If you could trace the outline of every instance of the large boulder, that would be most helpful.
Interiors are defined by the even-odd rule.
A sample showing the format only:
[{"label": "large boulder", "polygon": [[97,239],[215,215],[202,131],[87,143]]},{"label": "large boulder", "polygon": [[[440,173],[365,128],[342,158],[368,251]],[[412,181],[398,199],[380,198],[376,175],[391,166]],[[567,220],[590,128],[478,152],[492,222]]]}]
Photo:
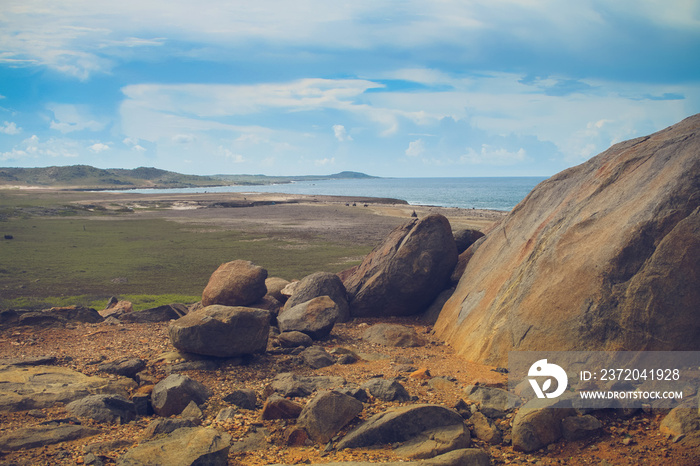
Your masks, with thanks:
[{"label": "large boulder", "polygon": [[128,391],[136,387],[134,380],[120,378],[116,380],[100,377],[86,375],[67,368],[56,366],[21,366],[7,365],[0,367],[0,411],[21,411],[51,407],[59,403],[67,403],[94,394],[114,394],[128,396]]},{"label": "large boulder", "polygon": [[445,304],[435,327],[437,336],[445,340],[467,359],[481,363],[504,364],[509,351],[558,350],[697,350],[700,346],[700,260],[700,115],[696,115],[658,133],[618,144],[581,165],[566,170],[541,183],[479,242],[451,299]]},{"label": "large boulder", "polygon": [[103,423],[113,423],[124,424],[136,419],[136,408],[133,402],[119,395],[91,395],[84,398],[69,403],[66,407],[67,412],[77,417],[91,419]]},{"label": "large boulder", "polygon": [[471,444],[471,435],[469,430],[466,425],[463,423],[438,427],[425,431],[410,439],[394,450],[397,455],[414,459],[423,459],[435,457],[451,451],[468,448]]},{"label": "large boulder", "polygon": [[[380,463],[386,466],[491,466],[492,462],[488,454],[482,450],[477,448],[465,448],[457,450],[451,451],[432,458],[420,460],[410,461],[405,460]],[[373,461],[355,461],[351,462],[318,463],[317,466],[375,466],[377,463]],[[285,465],[274,465],[277,466],[287,466]]]},{"label": "large boulder", "polygon": [[50,423],[47,425],[41,425],[22,428],[3,433],[0,437],[0,451],[10,451],[36,448],[59,443],[67,442],[100,434],[100,430],[86,426],[54,423]]},{"label": "large boulder", "polygon": [[414,219],[392,231],[384,242],[367,255],[357,269],[344,283],[348,293],[351,315],[355,317],[404,316],[422,312],[448,285],[448,279],[454,268],[457,260],[457,250],[449,222],[443,215],[431,215],[419,220]]},{"label": "large boulder", "polygon": [[218,357],[232,357],[265,351],[270,329],[270,315],[268,311],[258,309],[217,305],[212,305],[192,312],[181,318],[170,323],[168,330],[171,341],[176,348],[185,352]]},{"label": "large boulder", "polygon": [[335,274],[327,272],[318,272],[307,276],[295,284],[291,295],[285,304],[284,311],[288,310],[295,306],[321,296],[327,296],[337,304],[339,313],[338,319],[342,322],[348,321],[349,315],[349,310],[346,290],[344,285],[340,278]]},{"label": "large boulder", "polygon": [[341,317],[341,311],[337,303],[328,296],[319,296],[308,301],[298,304],[286,309],[278,316],[277,320],[279,327],[282,332],[298,331],[306,334],[314,340],[319,340],[328,336],[335,324]]},{"label": "large boulder", "polygon": [[456,425],[463,426],[463,419],[456,411],[439,405],[423,404],[391,408],[370,418],[347,434],[338,444],[337,449],[352,448],[358,448],[408,441],[427,431],[442,427]]},{"label": "large boulder", "polygon": [[240,260],[236,260],[222,264],[212,275],[202,294],[202,306],[217,304],[228,306],[247,306],[260,300],[267,292],[265,281],[267,277],[267,270],[248,261]]}]

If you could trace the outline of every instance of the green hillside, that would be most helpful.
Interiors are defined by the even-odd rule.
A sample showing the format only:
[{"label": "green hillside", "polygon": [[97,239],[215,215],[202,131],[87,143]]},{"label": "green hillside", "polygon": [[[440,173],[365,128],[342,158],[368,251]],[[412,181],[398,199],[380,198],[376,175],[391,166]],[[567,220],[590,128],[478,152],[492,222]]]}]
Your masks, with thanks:
[{"label": "green hillside", "polygon": [[186,187],[209,186],[228,184],[212,177],[188,175],[147,167],[141,167],[134,169],[101,169],[85,165],[74,165],[72,166],[58,166],[35,168],[0,168],[0,185],[36,186],[66,188],[71,187],[83,189],[156,188],[177,188]]},{"label": "green hillside", "polygon": [[72,166],[57,166],[34,168],[0,168],[0,186],[31,186],[80,189],[113,189],[202,187],[228,185],[254,185],[330,179],[340,179],[375,178],[365,174],[348,171],[330,175],[289,177],[258,175],[218,175],[208,176],[188,175],[150,167],[141,167],[133,169],[101,169],[86,165],[74,165]]}]

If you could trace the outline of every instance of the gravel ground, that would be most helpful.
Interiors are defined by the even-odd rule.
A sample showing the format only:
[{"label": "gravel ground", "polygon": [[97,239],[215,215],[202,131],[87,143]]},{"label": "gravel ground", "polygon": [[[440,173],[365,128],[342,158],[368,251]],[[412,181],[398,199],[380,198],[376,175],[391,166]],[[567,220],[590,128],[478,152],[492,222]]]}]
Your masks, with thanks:
[{"label": "gravel ground", "polygon": [[[293,355],[283,354],[270,344],[268,353],[243,362],[230,362],[213,371],[190,371],[184,372],[213,390],[215,394],[204,406],[205,424],[227,431],[236,442],[253,432],[264,432],[273,445],[261,450],[229,453],[229,465],[303,464],[336,461],[385,461],[398,459],[390,447],[325,452],[325,445],[284,446],[284,432],[294,421],[263,421],[259,418],[262,393],[277,373],[292,371],[304,375],[341,375],[351,382],[360,384],[375,376],[396,377],[419,402],[439,403],[451,407],[463,397],[463,386],[477,382],[490,385],[506,383],[506,378],[492,367],[472,364],[456,356],[450,348],[432,336],[430,327],[409,319],[384,319],[413,326],[427,341],[427,346],[415,348],[386,348],[365,343],[360,337],[367,327],[379,320],[359,320],[336,325],[330,337],[319,343],[329,351],[340,346],[361,353],[366,359],[350,365],[335,365],[317,370],[300,365]],[[0,358],[56,355],[59,364],[90,375],[97,375],[97,364],[127,356],[144,358],[150,362],[142,374],[145,381],[155,382],[165,377],[174,350],[167,336],[167,323],[109,325],[102,323],[73,325],[66,328],[13,328],[0,331]],[[476,445],[489,453],[496,464],[607,464],[650,464],[698,465],[697,447],[685,442],[674,443],[657,433],[661,416],[642,415],[629,419],[619,418],[612,412],[604,415],[605,431],[598,437],[584,441],[560,442],[533,454],[516,453],[507,445],[492,446],[476,440]],[[103,428],[105,433],[90,438],[36,449],[0,454],[0,464],[82,464],[87,450],[98,448],[108,465],[142,438],[144,430],[155,417],[141,417],[136,421],[123,425],[100,426],[89,421],[84,422]],[[69,417],[62,406],[49,409],[12,413],[0,413],[0,434],[53,419]],[[228,405],[221,399],[233,389],[248,388],[257,391],[258,410],[240,410],[233,422],[219,423],[213,420],[219,409]],[[402,403],[389,403],[372,399],[358,418],[345,431],[372,415]],[[442,378],[436,383],[427,378],[412,377],[401,364],[428,369],[432,378]],[[506,430],[512,418],[508,418],[500,424]],[[308,399],[298,399],[302,404]]]}]

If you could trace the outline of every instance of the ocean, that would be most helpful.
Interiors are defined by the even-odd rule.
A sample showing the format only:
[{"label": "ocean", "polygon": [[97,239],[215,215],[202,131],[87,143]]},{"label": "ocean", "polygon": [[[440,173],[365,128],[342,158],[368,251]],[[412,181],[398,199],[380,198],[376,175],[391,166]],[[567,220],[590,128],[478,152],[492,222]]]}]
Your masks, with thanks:
[{"label": "ocean", "polygon": [[473,177],[471,178],[394,178],[340,179],[296,182],[284,184],[210,187],[203,188],[165,189],[144,189],[121,191],[123,192],[156,193],[251,192],[349,196],[393,198],[404,200],[413,205],[429,205],[470,209],[486,209],[509,211],[523,199],[544,177]]}]

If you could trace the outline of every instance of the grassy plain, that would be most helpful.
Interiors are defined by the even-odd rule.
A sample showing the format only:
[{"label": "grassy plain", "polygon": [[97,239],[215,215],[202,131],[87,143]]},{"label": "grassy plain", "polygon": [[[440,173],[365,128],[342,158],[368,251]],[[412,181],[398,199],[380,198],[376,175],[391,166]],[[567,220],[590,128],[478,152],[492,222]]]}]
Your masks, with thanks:
[{"label": "grassy plain", "polygon": [[[283,230],[259,232],[243,223],[239,229],[210,222],[204,228],[192,223],[154,217],[147,213],[158,213],[158,209],[151,207],[140,212],[121,207],[119,203],[109,203],[106,208],[91,206],[89,210],[73,201],[85,196],[72,193],[21,195],[6,191],[0,193],[0,209],[4,215],[0,222],[0,308],[40,308],[59,305],[84,304],[99,308],[111,295],[132,300],[138,307],[150,307],[167,302],[196,302],[211,274],[221,263],[236,259],[250,260],[268,270],[269,275],[292,279],[320,270],[336,272],[358,263],[360,258],[372,249],[371,245],[328,240],[300,241]],[[8,234],[13,239],[3,239]]]},{"label": "grassy plain", "polygon": [[101,309],[111,296],[132,301],[136,310],[173,302],[196,302],[212,273],[221,263],[238,259],[249,260],[268,270],[268,275],[297,280],[316,271],[338,272],[355,265],[395,227],[409,220],[415,211],[419,217],[438,212],[449,218],[453,228],[476,228],[483,231],[503,216],[502,212],[412,206],[385,199],[241,193],[167,194],[100,193],[65,190],[33,189],[0,189],[0,308],[40,308],[80,304]]}]

